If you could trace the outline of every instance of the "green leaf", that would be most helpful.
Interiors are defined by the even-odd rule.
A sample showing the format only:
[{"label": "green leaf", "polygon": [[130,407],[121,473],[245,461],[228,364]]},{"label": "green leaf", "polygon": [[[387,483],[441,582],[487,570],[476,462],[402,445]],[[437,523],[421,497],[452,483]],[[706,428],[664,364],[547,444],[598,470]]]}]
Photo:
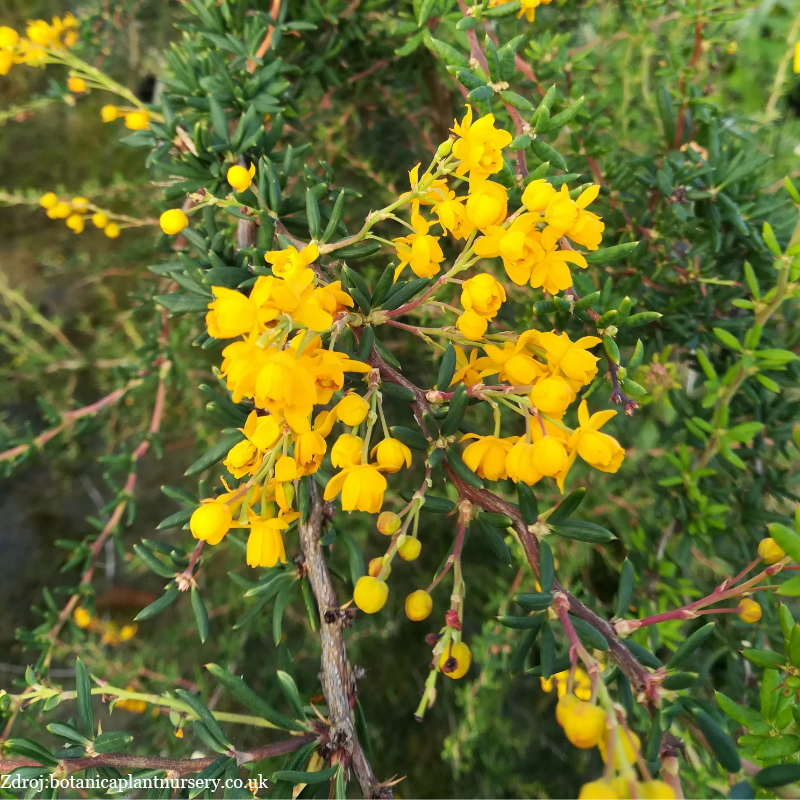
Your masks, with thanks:
[{"label": "green leaf", "polygon": [[605,651],[609,651],[609,645],[605,637],[593,626],[584,620],[574,616],[569,616],[575,631],[584,644],[591,649]]},{"label": "green leaf", "polygon": [[541,626],[543,619],[542,614],[536,614],[532,616],[522,616],[524,617],[503,615],[497,617],[498,622],[505,627],[513,629],[537,629]]},{"label": "green leaf", "polygon": [[452,381],[456,366],[456,350],[451,342],[447,347],[440,363],[437,379],[436,386],[439,391],[447,391]]},{"label": "green leaf", "polygon": [[336,200],[329,220],[321,239],[321,243],[327,243],[333,236],[341,220],[343,212],[345,197],[345,192],[342,188]]},{"label": "green leaf", "polygon": [[93,746],[96,753],[110,753],[121,752],[127,749],[134,737],[130,734],[124,731],[114,731],[100,733],[94,741]]},{"label": "green leaf", "polygon": [[446,458],[454,474],[465,483],[472,488],[479,489],[483,489],[483,484],[479,476],[471,470],[463,461],[460,456],[453,448],[447,450]]},{"label": "green leaf", "polygon": [[522,482],[517,483],[517,490],[520,512],[526,525],[533,525],[537,524],[539,515],[537,500],[531,488]]},{"label": "green leaf", "polygon": [[58,759],[47,749],[33,741],[26,738],[19,737],[7,739],[4,743],[4,748],[6,752],[22,756],[35,761],[45,766],[52,767],[58,766]]},{"label": "green leaf", "polygon": [[[512,91],[502,91],[500,94],[501,99],[506,103],[519,110],[526,113],[534,112],[533,106],[526,98]],[[543,159],[537,155],[541,160],[551,161],[551,158]],[[562,167],[562,169],[566,169],[566,167]]]},{"label": "green leaf", "polygon": [[773,722],[775,718],[775,714],[779,698],[780,698],[781,674],[775,669],[767,668],[764,672],[762,679],[760,694],[761,710],[762,718],[767,722]]},{"label": "green leaf", "polygon": [[139,612],[134,619],[134,621],[143,621],[151,618],[160,613],[175,601],[180,593],[178,589],[174,587],[167,590],[162,596]]},{"label": "green leaf", "polygon": [[181,688],[173,690],[177,697],[184,703],[190,707],[195,714],[219,744],[228,749],[232,748],[212,713],[202,701],[190,692]]},{"label": "green leaf", "polygon": [[709,622],[694,632],[688,637],[683,642],[667,661],[665,665],[667,669],[674,669],[683,663],[693,653],[714,633],[715,627],[715,622]]},{"label": "green leaf", "polygon": [[541,592],[539,593],[521,593],[516,595],[514,599],[521,607],[529,611],[540,611],[546,609],[552,604],[553,596],[551,592]]},{"label": "green leaf", "polygon": [[715,692],[717,702],[722,711],[738,723],[748,729],[751,733],[760,735],[768,733],[771,729],[770,725],[764,722],[760,714],[752,709],[740,706],[731,699],[721,692]]},{"label": "green leaf", "polygon": [[752,663],[762,667],[767,667],[782,666],[786,664],[786,659],[783,655],[771,650],[757,649],[746,649],[742,651],[742,656]]},{"label": "green leaf", "polygon": [[458,429],[463,420],[469,401],[469,397],[466,386],[459,382],[450,401],[448,412],[441,425],[441,432],[442,436],[449,436],[455,433]]},{"label": "green leaf", "polygon": [[753,776],[753,781],[760,787],[768,789],[776,788],[794,782],[800,781],[800,764],[781,764],[767,767],[761,770]]},{"label": "green leaf", "polygon": [[210,118],[215,134],[226,144],[230,144],[230,139],[227,116],[218,100],[213,96],[209,98],[210,110]]},{"label": "green leaf", "polygon": [[133,550],[143,563],[152,571],[161,577],[174,579],[175,575],[175,570],[166,565],[160,560],[147,548],[139,544],[135,544]]},{"label": "green leaf", "polygon": [[77,728],[70,724],[56,723],[47,724],[47,730],[54,735],[76,745],[83,746],[90,743],[90,739],[87,738],[80,733]]},{"label": "green leaf", "polygon": [[764,427],[763,423],[753,421],[741,424],[727,430],[725,435],[728,439],[736,442],[745,443],[751,442],[754,437],[762,431]]},{"label": "green leaf", "polygon": [[202,456],[193,463],[184,473],[185,476],[191,476],[202,472],[220,461],[226,456],[230,449],[243,440],[244,436],[241,432],[237,431],[227,435],[221,440],[217,442]]},{"label": "green leaf", "polygon": [[643,646],[630,639],[623,639],[622,643],[642,664],[653,669],[658,669],[664,666],[658,658]]},{"label": "green leaf", "polygon": [[758,759],[762,760],[769,760],[779,758],[784,758],[794,754],[800,749],[800,736],[792,734],[785,734],[775,737],[767,738],[755,748],[755,754]]},{"label": "green leaf", "polygon": [[339,534],[348,556],[348,561],[351,581],[354,587],[360,578],[366,574],[366,572],[363,555],[360,547],[352,535],[347,531],[340,529]]},{"label": "green leaf", "polygon": [[633,566],[627,557],[624,561],[620,570],[620,577],[618,586],[615,610],[615,616],[623,619],[628,612],[632,593],[635,575]]},{"label": "green leaf", "polygon": [[610,531],[596,524],[582,521],[566,521],[557,523],[552,526],[552,532],[564,537],[585,542],[596,544],[603,544],[617,539]]},{"label": "green leaf", "polygon": [[512,565],[512,557],[508,547],[499,532],[491,525],[480,516],[478,519],[480,529],[496,557],[504,564],[508,566]]},{"label": "green leaf", "polygon": [[521,0],[509,0],[511,1],[499,5],[487,8],[482,11],[482,15],[484,18],[493,19],[509,16],[518,12],[521,6]]},{"label": "green leaf", "polygon": [[719,762],[726,771],[736,773],[741,769],[741,761],[734,744],[728,735],[708,713],[701,709],[693,709],[692,714],[696,723],[705,736],[711,749]]},{"label": "green leaf", "polygon": [[716,336],[722,343],[731,348],[740,352],[742,351],[742,346],[738,340],[734,336],[724,329],[716,327],[712,329]]},{"label": "green leaf", "polygon": [[567,164],[559,153],[551,146],[538,138],[534,138],[531,144],[533,151],[537,158],[544,162],[548,162],[556,168],[566,171],[568,170]]},{"label": "green leaf", "polygon": [[93,738],[94,732],[91,688],[91,684],[88,672],[81,659],[77,657],[75,666],[76,680],[76,686],[77,702],[79,714],[84,731],[88,737]]},{"label": "green leaf", "polygon": [[305,720],[306,716],[297,686],[291,675],[281,670],[277,670],[277,675],[281,685],[282,690],[293,711],[299,719]]},{"label": "green leaf", "polygon": [[204,643],[208,637],[209,631],[209,619],[207,610],[204,602],[196,586],[192,584],[191,591],[191,603],[198,632],[201,643]]},{"label": "green leaf", "polygon": [[581,487],[567,495],[550,515],[548,521],[551,525],[556,524],[565,520],[573,513],[580,504],[586,493],[586,489]]},{"label": "green leaf", "polygon": [[419,432],[403,426],[393,426],[389,428],[392,436],[408,447],[415,450],[422,451],[427,451],[429,444],[428,440]]},{"label": "green leaf", "polygon": [[784,552],[792,558],[795,562],[800,563],[800,536],[789,528],[779,523],[770,523],[767,527],[770,535]]},{"label": "green leaf", "polygon": [[303,725],[277,711],[257,694],[239,677],[235,676],[215,663],[205,665],[214,678],[228,690],[245,708],[262,717],[276,727],[285,730],[294,730],[298,731],[305,730]]},{"label": "green leaf", "polygon": [[637,248],[639,241],[621,244],[584,254],[587,263],[596,265],[601,264],[612,263],[625,258]]},{"label": "green leaf", "polygon": [[781,249],[770,223],[765,220],[762,227],[762,237],[765,243],[775,256],[781,256]]},{"label": "green leaf", "polygon": [[284,612],[288,598],[289,593],[294,584],[294,580],[284,586],[277,596],[273,609],[273,639],[276,647],[280,644],[282,637],[282,621]]},{"label": "green leaf", "polygon": [[294,784],[312,784],[321,783],[332,778],[339,768],[338,764],[328,768],[314,772],[306,772],[290,770],[278,770],[273,775],[273,780],[285,780]]},{"label": "green leaf", "polygon": [[430,46],[433,50],[442,60],[445,64],[465,68],[470,68],[469,60],[457,50],[444,42],[431,37],[430,42]]},{"label": "green leaf", "polygon": [[781,584],[777,592],[780,596],[788,596],[793,597],[800,596],[800,574],[788,580]]},{"label": "green leaf", "polygon": [[161,295],[157,295],[153,297],[154,302],[164,308],[173,316],[177,316],[188,313],[208,311],[208,299],[193,295],[189,295],[177,292]]}]

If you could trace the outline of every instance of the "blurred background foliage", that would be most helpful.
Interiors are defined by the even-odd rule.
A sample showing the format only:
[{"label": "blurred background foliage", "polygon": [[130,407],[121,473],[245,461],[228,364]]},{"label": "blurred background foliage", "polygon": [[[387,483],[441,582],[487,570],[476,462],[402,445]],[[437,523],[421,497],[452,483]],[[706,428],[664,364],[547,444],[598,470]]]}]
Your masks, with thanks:
[{"label": "blurred background foliage", "polygon": [[[555,112],[585,95],[587,113],[557,141],[573,172],[605,178],[606,244],[613,244],[633,222],[649,242],[631,269],[626,261],[594,272],[595,289],[602,288],[607,271],[617,303],[626,293],[663,315],[636,378],[651,393],[641,410],[615,427],[629,457],[614,477],[578,470],[572,486],[587,486],[582,517],[603,523],[620,537],[612,548],[559,542],[559,576],[574,591],[585,585],[601,608],[611,609],[621,561],[627,552],[639,574],[638,592],[654,607],[669,607],[690,580],[719,581],[764,534],[760,489],[692,505],[658,484],[671,469],[661,456],[688,439],[674,404],[693,403],[681,390],[700,379],[690,351],[709,344],[710,321],[741,289],[743,258],[767,274],[755,232],[766,217],[782,238],[795,222],[780,184],[784,175],[798,175],[800,80],[789,70],[775,80],[800,12],[798,1],[558,0],[537,10],[535,23],[503,20],[505,35],[527,34],[519,53],[528,69],[516,90],[535,101],[552,83],[560,87]],[[402,614],[402,598],[426,579],[448,550],[451,519],[423,514],[423,556],[395,574],[387,609],[372,620],[361,617],[346,638],[351,661],[367,670],[359,689],[370,727],[376,775],[405,774],[398,797],[568,797],[600,767],[597,753],[571,749],[553,717],[554,696],[541,692],[537,676],[507,672],[519,635],[494,623],[520,585],[533,586],[526,567],[501,565],[477,532],[464,553],[469,592],[465,632],[480,667],[467,684],[448,682],[422,725],[412,717],[428,667],[424,632]],[[35,207],[14,205],[0,213],[0,452],[30,429],[43,430],[50,410],[84,406],[112,390],[157,321],[148,300],[159,278],[147,268],[165,257],[166,245],[146,228],[110,241],[92,229],[78,237]],[[290,18],[315,24],[315,29],[286,33],[280,50],[288,65],[303,65],[290,78],[298,105],[287,125],[314,144],[302,159],[328,161],[340,184],[356,188],[362,196],[348,206],[349,226],[407,186],[407,170],[429,157],[464,104],[457,85],[426,46],[416,20],[420,4],[377,0],[301,0],[291,3]],[[42,587],[58,585],[63,561],[56,540],[80,540],[111,495],[105,483],[127,438],[143,430],[149,421],[149,395],[132,390],[127,400],[85,421],[0,482],[0,686],[11,688],[28,661],[14,631],[36,625]],[[187,598],[140,627],[133,639],[115,647],[70,626],[55,650],[54,669],[67,669],[79,653],[91,670],[122,686],[130,684],[153,691],[204,683],[202,663],[223,662],[269,699],[275,666],[296,674],[301,685],[315,685],[319,657],[303,616],[289,609],[281,645],[274,647],[268,615],[233,630],[248,603],[228,571],[249,577],[242,550],[230,542],[203,572],[203,592],[211,612],[212,638],[202,647],[188,619]],[[141,151],[119,144],[120,128],[99,122],[100,93],[65,104],[64,74],[17,68],[2,80],[2,108],[13,109],[0,130],[2,191],[33,196],[51,190],[90,197],[96,203],[133,216],[154,216],[161,208]],[[96,606],[101,616],[122,626],[159,593],[161,581],[131,556],[131,547],[178,507],[158,490],[161,483],[197,488],[181,475],[218,433],[195,386],[213,381],[211,353],[188,346],[200,330],[198,321],[184,316],[170,330],[179,354],[161,435],[164,457],[141,465],[135,521],[104,552]],[[71,12],[97,16],[97,57],[112,77],[147,96],[166,65],[162,55],[185,16],[180,3],[151,0],[78,3],[4,0],[1,22],[21,29],[27,19]],[[661,161],[683,101],[695,145],[708,151],[718,136],[729,161],[739,151],[766,157],[730,190],[745,228],[738,233],[713,210],[689,223],[672,191],[689,156],[670,153],[668,171]],[[702,684],[738,698],[755,684],[729,656],[753,630],[728,621],[725,630],[695,666]],[[175,738],[168,717],[132,716],[131,730],[161,753],[188,754],[193,745]],[[550,324],[532,314],[533,297],[519,292],[503,310],[510,328]],[[354,513],[345,522],[368,558],[379,554],[371,519]],[[785,449],[776,467],[791,497],[798,452]],[[683,786],[693,796],[714,792],[713,777],[698,771]],[[682,637],[677,624],[661,626],[654,650]],[[464,37],[450,25],[436,30],[435,15],[426,26],[442,39]],[[420,344],[410,338],[395,342],[409,364]],[[780,410],[784,446],[790,440],[792,407]],[[433,387],[436,366],[420,367],[418,384]],[[368,277],[383,269],[387,258],[374,257],[361,268]],[[186,547],[189,534],[175,530],[157,535]],[[782,403],[797,400],[791,371]],[[32,97],[51,98],[35,111],[23,110]],[[696,37],[697,11],[705,14],[701,40]],[[346,554],[337,553],[334,562],[347,575]],[[237,747],[255,743],[243,729]],[[344,579],[336,588],[344,598],[351,589]],[[724,230],[720,243],[712,241],[711,228]],[[421,476],[412,471],[407,486],[416,487]],[[542,490],[547,500],[558,500],[552,487]],[[684,84],[691,63],[702,65]],[[780,346],[795,348],[796,332]]]}]

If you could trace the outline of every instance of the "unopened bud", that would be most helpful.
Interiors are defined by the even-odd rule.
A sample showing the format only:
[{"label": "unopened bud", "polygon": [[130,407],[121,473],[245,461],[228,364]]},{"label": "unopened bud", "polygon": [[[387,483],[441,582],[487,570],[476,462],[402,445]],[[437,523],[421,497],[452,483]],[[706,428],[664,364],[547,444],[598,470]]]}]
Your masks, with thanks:
[{"label": "unopened bud", "polygon": [[[380,574],[384,564],[383,557],[377,557],[370,560],[368,568],[368,574],[372,577],[376,577]],[[388,578],[391,572],[391,568],[389,565],[383,577]]]},{"label": "unopened bud", "polygon": [[382,512],[379,516],[377,522],[377,528],[380,533],[384,535],[390,536],[396,533],[400,528],[402,521],[400,516],[393,512]]},{"label": "unopened bud", "polygon": [[436,159],[442,159],[446,157],[451,152],[452,148],[453,142],[452,138],[448,138],[447,140],[441,143],[437,149],[436,154]]}]

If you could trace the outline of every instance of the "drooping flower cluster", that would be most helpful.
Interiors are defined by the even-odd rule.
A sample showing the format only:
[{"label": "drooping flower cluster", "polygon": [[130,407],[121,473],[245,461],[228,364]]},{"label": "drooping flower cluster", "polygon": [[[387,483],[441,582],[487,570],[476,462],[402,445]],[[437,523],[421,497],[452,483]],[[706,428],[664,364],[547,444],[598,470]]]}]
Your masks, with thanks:
[{"label": "drooping flower cluster", "polygon": [[53,192],[47,192],[39,198],[39,205],[46,210],[47,216],[51,219],[64,219],[66,224],[74,233],[78,234],[84,231],[87,218],[110,239],[116,239],[120,233],[120,226],[115,222],[110,220],[106,212],[95,209],[87,198],[81,197],[74,197],[68,200],[62,200]]},{"label": "drooping flower cluster", "polygon": [[77,20],[72,14],[66,14],[63,18],[53,17],[50,23],[42,19],[30,21],[26,27],[25,36],[21,38],[17,31],[7,26],[0,26],[0,75],[7,75],[14,64],[26,64],[37,66],[45,63],[49,49],[62,49],[71,47],[78,41]]}]

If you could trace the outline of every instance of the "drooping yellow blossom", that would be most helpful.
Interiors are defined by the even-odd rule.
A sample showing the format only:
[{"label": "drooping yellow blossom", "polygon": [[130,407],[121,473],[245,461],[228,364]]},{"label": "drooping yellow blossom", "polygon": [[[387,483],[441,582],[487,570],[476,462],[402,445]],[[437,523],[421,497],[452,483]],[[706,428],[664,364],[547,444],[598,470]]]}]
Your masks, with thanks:
[{"label": "drooping yellow blossom", "polygon": [[105,236],[110,239],[116,239],[120,234],[120,228],[118,224],[114,222],[109,222],[103,229]]},{"label": "drooping yellow blossom", "polygon": [[412,213],[411,222],[414,233],[404,237],[395,238],[394,241],[400,262],[395,271],[395,281],[408,264],[417,277],[430,277],[440,272],[440,263],[445,259],[439,243],[439,237],[429,235],[430,225],[419,213]]},{"label": "drooping yellow blossom", "polygon": [[[546,692],[550,692],[556,689],[558,698],[563,697],[567,692],[567,687],[570,673],[569,669],[555,674],[546,680],[540,677],[540,682],[542,690]],[[591,699],[592,687],[591,680],[587,673],[578,666],[575,671],[572,691],[578,699],[587,701]]]},{"label": "drooping yellow blossom", "polygon": [[336,407],[336,412],[339,418],[343,423],[352,427],[358,425],[365,420],[370,410],[370,404],[360,395],[354,392],[351,392],[344,396],[339,402]]},{"label": "drooping yellow blossom", "polygon": [[76,234],[83,232],[85,225],[84,217],[78,214],[71,214],[66,221],[66,225]]},{"label": "drooping yellow blossom", "polygon": [[412,536],[402,536],[399,543],[397,553],[404,561],[412,561],[419,557],[421,550],[421,543],[419,539]]},{"label": "drooping yellow blossom", "polygon": [[439,223],[443,230],[452,234],[456,240],[466,240],[475,228],[473,224],[467,219],[466,206],[466,197],[456,197],[455,192],[451,190],[447,193],[445,198],[433,206],[432,211],[438,217]]},{"label": "drooping yellow blossom", "polygon": [[119,109],[113,105],[107,104],[102,107],[100,111],[102,121],[106,123],[114,121],[119,117]]},{"label": "drooping yellow blossom", "polygon": [[737,605],[739,619],[748,624],[753,624],[761,619],[762,613],[759,603],[749,598],[742,598]]},{"label": "drooping yellow blossom", "polygon": [[771,537],[762,540],[758,546],[758,556],[769,565],[774,564],[784,558],[786,554]]},{"label": "drooping yellow blossom", "polygon": [[583,191],[574,202],[570,197],[567,185],[563,184],[560,191],[556,191],[545,179],[530,183],[522,196],[522,202],[529,211],[543,215],[546,224],[542,233],[541,244],[548,251],[554,248],[560,237],[565,236],[591,250],[596,250],[600,243],[604,226],[599,217],[585,209],[599,194],[599,185],[593,185]]},{"label": "drooping yellow blossom", "polygon": [[358,465],[344,469],[330,480],[325,488],[324,497],[326,501],[332,500],[341,493],[342,509],[346,511],[356,510],[371,513],[378,513],[383,503],[383,496],[387,486],[386,480],[375,465]]},{"label": "drooping yellow blossom", "polygon": [[126,113],[124,116],[124,123],[126,128],[136,131],[147,129],[149,128],[149,116],[147,111],[143,109]]},{"label": "drooping yellow blossom", "polygon": [[79,77],[73,76],[68,78],[67,87],[69,91],[77,94],[87,92],[87,84],[85,80]]},{"label": "drooping yellow blossom", "polygon": [[406,597],[405,604],[405,612],[408,618],[413,621],[421,621],[427,618],[430,614],[432,610],[432,597],[424,590],[420,589],[413,592]]},{"label": "drooping yellow blossom", "polygon": [[59,203],[58,198],[56,194],[52,192],[48,192],[40,197],[39,201],[39,205],[46,210],[49,210],[55,207]]},{"label": "drooping yellow blossom", "polygon": [[546,367],[534,358],[527,346],[536,345],[539,340],[540,332],[533,330],[529,330],[522,333],[517,339],[516,343],[506,342],[502,349],[493,344],[485,344],[483,348],[492,364],[496,365],[499,379],[508,382],[513,385],[524,386],[531,384],[546,372]]},{"label": "drooping yellow blossom", "polygon": [[[483,377],[497,371],[492,369],[492,361],[488,358],[479,357],[477,349],[472,349],[468,357],[460,346],[454,346],[456,354],[456,369],[450,386],[462,381],[466,386],[470,387],[480,383]],[[438,387],[441,391],[445,391],[449,387]]]},{"label": "drooping yellow blossom", "polygon": [[459,316],[456,322],[456,327],[466,339],[476,342],[481,340],[485,334],[488,327],[488,319],[476,313],[474,310],[469,309]]},{"label": "drooping yellow blossom", "polygon": [[390,473],[398,472],[404,466],[411,467],[412,455],[410,450],[405,444],[394,438],[385,438],[372,449],[371,454],[376,460],[377,465],[385,472]]},{"label": "drooping yellow blossom", "polygon": [[[612,729],[609,726],[597,744],[603,761],[608,762],[609,753],[613,750],[612,765],[616,771],[622,768],[623,762],[632,765],[636,763],[637,757],[641,750],[641,741],[639,736],[634,732],[623,728],[618,730],[619,738],[617,739]],[[619,750],[617,746],[621,740],[624,759],[620,758]],[[612,737],[614,737],[612,748]]]},{"label": "drooping yellow blossom", "polygon": [[502,149],[511,143],[513,137],[507,131],[494,128],[495,119],[492,114],[486,115],[473,122],[472,108],[468,104],[466,113],[461,122],[455,121],[452,130],[458,137],[453,145],[452,153],[460,162],[455,172],[459,178],[469,174],[470,187],[477,187],[491,175],[499,173],[503,166]]},{"label": "drooping yellow blossom", "polygon": [[214,501],[201,504],[193,513],[190,519],[190,529],[194,538],[205,541],[211,545],[219,544],[231,527],[233,517],[231,505],[219,499]]},{"label": "drooping yellow blossom", "polygon": [[233,165],[227,170],[226,178],[229,184],[239,193],[245,192],[251,185],[256,169],[254,162],[249,169],[239,165]]},{"label": "drooping yellow blossom", "polygon": [[506,299],[505,288],[493,276],[487,273],[480,273],[465,281],[462,287],[460,301],[465,310],[471,310],[482,317],[493,319],[502,304]]},{"label": "drooping yellow blossom", "polygon": [[599,706],[579,699],[574,694],[564,694],[558,701],[556,714],[557,720],[563,729],[569,741],[575,746],[582,749],[586,749],[596,746],[606,732],[606,721],[605,714]]},{"label": "drooping yellow blossom", "polygon": [[330,433],[337,416],[334,411],[322,411],[316,417],[312,430],[300,433],[295,435],[295,457],[304,475],[310,475],[317,471],[327,450],[326,438]]},{"label": "drooping yellow blossom", "polygon": [[520,481],[530,486],[534,485],[543,477],[553,477],[558,479],[559,486],[563,492],[563,480],[568,470],[569,460],[565,445],[566,441],[562,432],[554,426],[548,426],[548,431],[544,435],[535,424],[532,433],[533,443],[528,443],[521,439],[516,442],[509,452],[506,461],[508,476],[516,483]]},{"label": "drooping yellow blossom", "polygon": [[503,439],[492,435],[486,436],[470,433],[464,435],[460,440],[477,439],[466,447],[462,455],[464,463],[481,477],[493,481],[507,478],[506,457],[514,443],[514,439]]},{"label": "drooping yellow blossom", "polygon": [[334,467],[339,469],[343,469],[362,464],[363,438],[345,432],[338,437],[331,450],[331,462]]},{"label": "drooping yellow blossom", "polygon": [[253,411],[248,416],[244,426],[240,431],[247,437],[231,449],[223,463],[232,475],[237,479],[245,475],[257,472],[263,460],[263,455],[275,445],[281,436],[281,427],[278,420],[270,415],[258,417],[257,412]]},{"label": "drooping yellow blossom", "polygon": [[575,398],[575,393],[567,381],[560,376],[546,377],[536,383],[533,387],[529,396],[532,404],[538,411],[561,419],[569,406]]},{"label": "drooping yellow blossom", "polygon": [[188,226],[189,222],[185,213],[180,209],[171,209],[161,214],[159,222],[162,230],[165,234],[173,235],[178,233]]},{"label": "drooping yellow blossom", "polygon": [[475,227],[482,231],[501,224],[505,221],[507,214],[508,193],[505,187],[492,181],[486,180],[474,188],[470,186],[470,193],[466,203],[466,218]]},{"label": "drooping yellow blossom", "polygon": [[572,453],[576,452],[582,459],[595,468],[604,472],[613,473],[618,470],[624,458],[624,450],[615,439],[607,434],[599,432],[600,428],[618,412],[611,410],[597,412],[590,417],[586,401],[582,400],[578,409],[579,426],[569,437],[568,448]]},{"label": "drooping yellow blossom", "polygon": [[388,586],[384,581],[372,576],[366,575],[359,578],[354,589],[354,601],[357,607],[362,611],[369,614],[375,613],[381,609],[385,604],[388,597]]},{"label": "drooping yellow blossom", "polygon": [[69,203],[63,201],[59,201],[53,206],[47,210],[47,216],[52,219],[66,219],[71,215],[72,209]]},{"label": "drooping yellow blossom", "polygon": [[108,217],[105,213],[101,212],[97,212],[92,215],[92,222],[95,227],[102,230],[106,228],[109,223]]},{"label": "drooping yellow blossom", "polygon": [[583,337],[572,343],[565,331],[559,335],[553,332],[546,332],[541,334],[539,342],[546,352],[548,366],[554,375],[562,374],[576,391],[591,382],[597,374],[597,364],[599,358],[586,351],[602,342],[600,338],[592,336]]},{"label": "drooping yellow blossom", "polygon": [[286,563],[286,556],[281,531],[288,528],[288,522],[281,516],[269,519],[261,519],[254,521],[248,538],[246,556],[247,564],[251,567],[263,567],[272,568],[279,562]]}]

